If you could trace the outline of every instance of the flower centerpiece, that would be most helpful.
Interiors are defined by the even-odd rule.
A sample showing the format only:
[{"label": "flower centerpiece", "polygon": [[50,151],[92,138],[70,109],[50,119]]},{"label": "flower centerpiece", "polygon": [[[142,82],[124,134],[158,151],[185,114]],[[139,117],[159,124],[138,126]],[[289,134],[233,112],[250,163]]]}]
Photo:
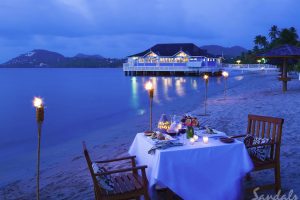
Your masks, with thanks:
[{"label": "flower centerpiece", "polygon": [[194,134],[194,127],[198,127],[199,126],[199,122],[197,118],[196,117],[188,116],[190,115],[185,115],[182,119],[182,121],[181,119],[182,124],[186,126],[186,133],[187,139],[193,138]]}]

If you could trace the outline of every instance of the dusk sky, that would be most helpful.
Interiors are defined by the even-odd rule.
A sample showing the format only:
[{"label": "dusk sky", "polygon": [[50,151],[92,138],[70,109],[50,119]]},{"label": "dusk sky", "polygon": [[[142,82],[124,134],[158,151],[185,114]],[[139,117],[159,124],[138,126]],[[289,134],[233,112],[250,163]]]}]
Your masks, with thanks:
[{"label": "dusk sky", "polygon": [[246,48],[252,48],[255,35],[262,34],[267,35],[270,28],[274,24],[281,28],[293,26],[300,32],[300,23],[299,0],[212,0],[208,1],[190,0],[71,0],[0,0],[0,63],[4,62],[11,58],[34,49],[45,49],[58,52],[68,56],[72,56],[78,53],[97,54],[107,57],[123,57],[143,50],[157,43],[182,42],[192,42],[198,45],[216,44],[226,46],[240,45]]}]

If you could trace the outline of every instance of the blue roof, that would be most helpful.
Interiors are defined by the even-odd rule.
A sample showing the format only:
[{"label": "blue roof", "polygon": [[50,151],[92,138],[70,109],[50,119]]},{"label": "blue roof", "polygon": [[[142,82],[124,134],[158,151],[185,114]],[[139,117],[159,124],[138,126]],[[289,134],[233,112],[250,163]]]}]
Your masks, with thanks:
[{"label": "blue roof", "polygon": [[281,46],[280,46],[276,48],[270,49],[272,50],[267,51],[264,53],[257,55],[257,57],[264,57],[268,58],[277,57],[277,58],[282,57],[300,57],[300,48],[298,47],[286,44]]}]

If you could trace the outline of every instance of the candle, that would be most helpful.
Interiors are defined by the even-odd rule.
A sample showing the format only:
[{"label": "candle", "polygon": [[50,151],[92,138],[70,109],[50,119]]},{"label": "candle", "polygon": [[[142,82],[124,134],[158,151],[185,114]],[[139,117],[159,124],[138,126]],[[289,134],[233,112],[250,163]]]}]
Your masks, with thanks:
[{"label": "candle", "polygon": [[179,133],[181,128],[182,128],[182,125],[181,124],[177,124],[176,129],[175,127],[175,132],[178,133]]},{"label": "candle", "polygon": [[208,142],[208,137],[207,136],[203,136],[203,141],[206,145]]},{"label": "candle", "polygon": [[198,137],[199,139],[198,135],[194,135],[193,137],[195,141],[198,141]]},{"label": "candle", "polygon": [[194,144],[195,140],[194,138],[190,138],[190,143],[193,144]]}]

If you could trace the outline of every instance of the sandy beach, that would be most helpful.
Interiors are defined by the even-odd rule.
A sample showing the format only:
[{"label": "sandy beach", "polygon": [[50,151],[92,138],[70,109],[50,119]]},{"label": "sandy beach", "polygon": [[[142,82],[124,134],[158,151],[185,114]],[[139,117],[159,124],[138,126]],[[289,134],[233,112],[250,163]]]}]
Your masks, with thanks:
[{"label": "sandy beach", "polygon": [[[208,103],[208,110],[209,116],[205,117],[199,117],[202,121],[207,119],[207,124],[214,128],[231,135],[241,134],[245,132],[247,124],[247,114],[254,114],[278,117],[284,118],[284,122],[281,152],[281,167],[282,185],[283,191],[293,190],[295,194],[300,195],[300,173],[299,169],[300,161],[300,137],[298,133],[300,126],[299,122],[300,108],[300,81],[296,80],[289,81],[288,92],[282,93],[281,88],[281,84],[277,79],[277,73],[267,73],[263,76],[258,76],[250,82],[232,88],[228,85],[227,96],[225,100],[223,94],[209,98]],[[43,166],[41,173],[41,195],[42,199],[92,199],[94,198],[92,181],[84,158],[82,152],[80,143],[78,146],[78,155],[66,159],[62,162],[46,167]],[[129,137],[124,134],[118,137],[116,136],[113,141],[102,145],[89,145],[91,157],[95,159],[102,159],[119,157],[126,155],[133,138],[134,134],[127,130]],[[0,188],[0,199],[35,199],[35,177],[32,178],[13,182]],[[255,173],[250,184],[260,184],[273,181],[273,171],[266,171],[262,173]],[[191,113],[198,115],[204,112],[202,105]],[[117,168],[128,165],[124,163],[117,166],[107,166],[110,168]],[[114,132],[118,132],[117,126],[108,131]],[[246,197],[251,199],[251,194]],[[242,78],[241,75],[234,78]],[[183,109],[181,114],[187,111]]]},{"label": "sandy beach", "polygon": [[[210,99],[208,103],[210,116],[207,117],[208,124],[217,129],[223,131],[229,135],[245,134],[247,126],[247,114],[254,114],[284,118],[283,131],[281,149],[281,166],[282,188],[283,193],[292,190],[299,196],[300,192],[300,173],[299,169],[300,161],[300,149],[299,144],[300,140],[299,131],[300,125],[298,121],[300,112],[300,82],[297,80],[290,81],[288,87],[288,92],[284,93],[281,91],[282,83],[277,80],[277,74],[267,75],[260,79],[255,79],[252,83],[241,85],[239,88],[229,89],[228,96],[225,100],[221,97]],[[252,179],[250,182],[245,182],[245,186],[251,186],[262,185],[265,183],[273,183],[274,179],[273,172],[272,170],[264,170],[260,172],[251,173]],[[203,110],[200,108],[193,112],[196,114],[203,113]],[[248,194],[246,198],[251,199],[254,195]]]}]

